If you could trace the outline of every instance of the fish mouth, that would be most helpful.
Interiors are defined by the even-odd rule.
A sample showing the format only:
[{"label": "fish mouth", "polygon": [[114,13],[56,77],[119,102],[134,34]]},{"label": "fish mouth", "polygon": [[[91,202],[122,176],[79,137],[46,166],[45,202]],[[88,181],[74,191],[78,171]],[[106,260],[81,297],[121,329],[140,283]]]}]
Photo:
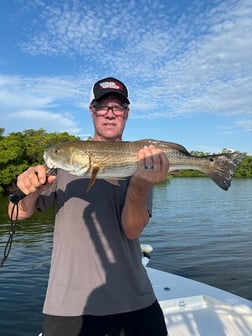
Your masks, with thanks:
[{"label": "fish mouth", "polygon": [[48,168],[48,170],[52,169],[56,169],[55,163],[53,161],[50,157],[51,156],[49,156],[45,153],[44,152],[43,158],[47,168]]}]

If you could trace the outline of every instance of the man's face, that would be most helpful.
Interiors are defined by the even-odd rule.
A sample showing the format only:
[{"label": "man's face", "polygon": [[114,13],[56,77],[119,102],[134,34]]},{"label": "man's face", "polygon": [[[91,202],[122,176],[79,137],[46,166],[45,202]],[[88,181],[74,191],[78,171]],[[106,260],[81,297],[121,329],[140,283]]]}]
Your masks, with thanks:
[{"label": "man's face", "polygon": [[93,120],[95,131],[94,140],[111,141],[116,141],[122,139],[122,135],[128,116],[129,112],[129,108],[125,106],[123,102],[119,97],[113,95],[109,95],[99,101],[94,107],[90,107],[90,112]]}]

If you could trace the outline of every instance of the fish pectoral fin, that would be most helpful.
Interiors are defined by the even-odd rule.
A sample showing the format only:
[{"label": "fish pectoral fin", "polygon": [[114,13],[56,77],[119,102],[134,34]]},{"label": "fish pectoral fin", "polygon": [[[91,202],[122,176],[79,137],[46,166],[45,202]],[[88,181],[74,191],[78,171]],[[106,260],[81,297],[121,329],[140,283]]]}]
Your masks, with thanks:
[{"label": "fish pectoral fin", "polygon": [[95,182],[97,175],[99,171],[100,167],[96,166],[94,166],[92,170],[91,177],[88,185],[87,192],[91,189]]},{"label": "fish pectoral fin", "polygon": [[115,186],[120,186],[118,179],[111,179],[109,178],[104,180],[111,184]]}]

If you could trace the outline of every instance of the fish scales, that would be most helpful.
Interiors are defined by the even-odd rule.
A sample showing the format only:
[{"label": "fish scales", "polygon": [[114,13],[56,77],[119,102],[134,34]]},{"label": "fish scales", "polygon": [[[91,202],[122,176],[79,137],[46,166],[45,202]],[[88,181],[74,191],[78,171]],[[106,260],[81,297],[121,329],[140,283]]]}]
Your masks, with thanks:
[{"label": "fish scales", "polygon": [[218,186],[225,190],[229,188],[235,169],[245,155],[241,153],[231,153],[215,154],[204,156],[194,156],[189,153],[185,147],[175,143],[163,141],[146,139],[147,140],[110,142],[108,141],[78,141],[68,142],[52,146],[46,149],[44,153],[44,159],[48,168],[61,168],[75,175],[91,178],[90,183],[91,188],[96,178],[109,179],[119,179],[133,175],[137,167],[137,153],[144,146],[154,145],[155,147],[164,151],[170,163],[169,172],[188,169],[200,171],[211,178]]}]

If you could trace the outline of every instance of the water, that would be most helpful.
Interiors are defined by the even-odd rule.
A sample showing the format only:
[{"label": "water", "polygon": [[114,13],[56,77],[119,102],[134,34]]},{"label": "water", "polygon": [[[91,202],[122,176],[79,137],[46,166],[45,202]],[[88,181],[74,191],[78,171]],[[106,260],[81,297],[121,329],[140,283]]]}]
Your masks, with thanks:
[{"label": "water", "polygon": [[177,178],[167,185],[160,186],[155,189],[154,206],[154,212],[152,220],[144,232],[142,239],[145,243],[150,243],[154,248],[151,260],[151,266],[210,284],[229,291],[252,300],[252,179],[243,180],[239,179],[233,181],[232,186],[227,193],[218,188],[208,179],[185,179]]},{"label": "water", "polygon": [[[234,180],[228,193],[216,187],[212,181],[206,178],[174,178],[168,183],[155,187],[154,194],[153,217],[141,236],[141,242],[151,244],[154,250],[151,256],[150,266],[158,269],[175,273],[225,289],[252,300],[252,179],[240,179]],[[38,335],[41,330],[42,308],[47,282],[50,260],[54,214],[51,210],[43,214],[36,214],[30,219],[23,222],[18,225],[10,255],[3,268],[0,269],[0,335],[7,336],[29,336]],[[2,256],[9,228],[9,220],[6,213],[7,205],[7,199],[0,195],[0,259]]]}]

